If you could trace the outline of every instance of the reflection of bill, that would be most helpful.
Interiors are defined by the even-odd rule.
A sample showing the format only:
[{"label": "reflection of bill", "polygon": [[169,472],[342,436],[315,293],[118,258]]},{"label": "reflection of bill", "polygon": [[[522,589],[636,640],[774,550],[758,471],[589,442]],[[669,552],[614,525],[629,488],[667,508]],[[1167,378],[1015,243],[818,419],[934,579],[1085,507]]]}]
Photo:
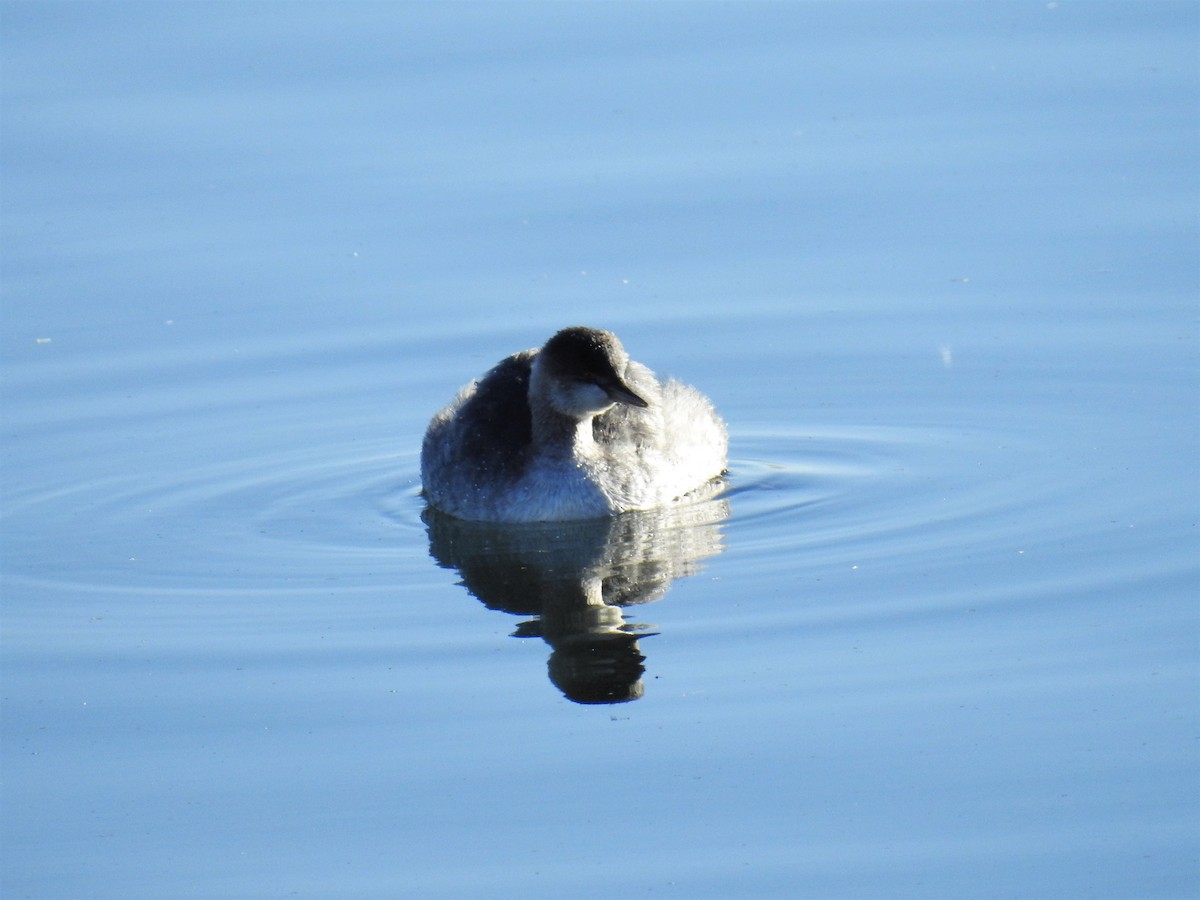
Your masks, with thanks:
[{"label": "reflection of bill", "polygon": [[619,703],[639,698],[643,692],[644,659],[637,638],[652,635],[647,626],[626,622],[624,608],[658,599],[666,593],[673,579],[697,573],[701,560],[722,552],[721,522],[729,515],[728,501],[721,499],[586,521],[517,525],[470,522],[446,516],[431,508],[423,514],[430,541],[430,553],[441,566],[459,571],[465,587],[488,607],[532,619],[518,626],[516,637],[542,637],[552,648],[549,664],[550,679],[569,699],[581,703]]}]

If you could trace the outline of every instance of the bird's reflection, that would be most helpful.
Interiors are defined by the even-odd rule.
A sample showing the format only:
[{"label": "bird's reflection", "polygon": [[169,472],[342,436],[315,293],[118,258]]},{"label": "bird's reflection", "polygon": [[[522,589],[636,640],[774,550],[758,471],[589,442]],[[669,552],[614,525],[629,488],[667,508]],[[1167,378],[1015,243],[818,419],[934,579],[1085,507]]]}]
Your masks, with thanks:
[{"label": "bird's reflection", "polygon": [[568,699],[585,704],[627,702],[643,695],[644,658],[638,640],[653,634],[649,626],[626,621],[625,608],[661,598],[674,579],[698,572],[701,560],[722,552],[721,522],[729,515],[727,500],[718,499],[667,509],[628,513],[600,520],[520,525],[465,522],[427,508],[422,516],[429,534],[431,555],[443,567],[458,570],[464,586],[489,608],[528,618],[513,633],[519,637],[542,637],[550,646],[549,677]]}]

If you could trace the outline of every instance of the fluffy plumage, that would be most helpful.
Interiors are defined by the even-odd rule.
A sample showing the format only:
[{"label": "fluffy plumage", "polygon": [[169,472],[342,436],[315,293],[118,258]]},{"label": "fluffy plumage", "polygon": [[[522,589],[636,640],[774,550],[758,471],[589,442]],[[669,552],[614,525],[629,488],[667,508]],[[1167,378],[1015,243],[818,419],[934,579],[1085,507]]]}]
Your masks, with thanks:
[{"label": "fluffy plumage", "polygon": [[577,326],[556,333],[543,348],[515,353],[460,391],[454,400],[432,418],[422,445],[421,468],[425,496],[433,507],[463,519],[503,522],[555,521],[595,518],[631,510],[655,508],[695,496],[725,472],[727,448],[727,430],[708,399],[694,389],[673,380],[661,381],[646,367],[629,359],[615,334]]}]

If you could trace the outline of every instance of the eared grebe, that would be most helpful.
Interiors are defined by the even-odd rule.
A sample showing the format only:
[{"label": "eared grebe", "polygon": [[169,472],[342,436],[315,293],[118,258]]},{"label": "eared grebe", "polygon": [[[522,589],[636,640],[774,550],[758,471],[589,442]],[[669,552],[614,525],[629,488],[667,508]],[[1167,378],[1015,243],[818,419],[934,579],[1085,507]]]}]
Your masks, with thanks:
[{"label": "eared grebe", "polygon": [[727,445],[726,427],[704,395],[674,380],[660,381],[647,367],[630,360],[617,337],[610,332],[574,326],[558,332],[542,347],[510,355],[479,379],[465,386],[450,404],[434,416],[423,440],[420,471],[426,498],[434,508],[463,519],[500,522],[579,520],[664,506],[713,484],[725,472]]}]

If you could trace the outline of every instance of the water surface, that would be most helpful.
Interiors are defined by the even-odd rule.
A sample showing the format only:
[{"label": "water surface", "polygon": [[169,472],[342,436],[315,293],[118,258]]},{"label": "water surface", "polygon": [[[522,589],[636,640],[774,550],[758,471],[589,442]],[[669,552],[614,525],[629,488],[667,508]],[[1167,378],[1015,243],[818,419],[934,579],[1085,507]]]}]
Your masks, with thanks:
[{"label": "water surface", "polygon": [[[7,4],[2,5],[3,123],[3,892],[6,897],[1184,897],[1198,884],[1197,634],[1200,414],[1197,9],[1193,3],[905,4]],[[423,513],[416,455],[427,419],[469,377],[575,322],[615,329],[634,358],[708,392],[731,426],[729,491],[683,516],[650,516],[542,533],[469,533]]]}]

